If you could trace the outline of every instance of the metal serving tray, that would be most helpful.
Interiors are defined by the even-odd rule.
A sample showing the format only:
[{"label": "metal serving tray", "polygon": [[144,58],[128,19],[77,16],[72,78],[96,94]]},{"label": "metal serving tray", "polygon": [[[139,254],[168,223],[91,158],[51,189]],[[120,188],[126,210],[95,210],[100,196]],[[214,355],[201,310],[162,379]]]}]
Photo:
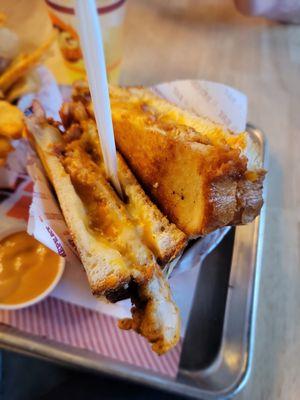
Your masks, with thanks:
[{"label": "metal serving tray", "polygon": [[[264,227],[264,207],[260,216],[251,224],[232,229],[218,246],[203,262],[199,275],[196,292],[182,351],[178,375],[173,379],[136,367],[109,359],[86,350],[77,349],[23,333],[0,323],[0,347],[71,366],[110,375],[175,393],[199,399],[222,399],[234,396],[246,383],[250,372],[252,360],[259,279]],[[261,131],[248,124],[247,130],[256,143],[265,166],[265,140]]]}]

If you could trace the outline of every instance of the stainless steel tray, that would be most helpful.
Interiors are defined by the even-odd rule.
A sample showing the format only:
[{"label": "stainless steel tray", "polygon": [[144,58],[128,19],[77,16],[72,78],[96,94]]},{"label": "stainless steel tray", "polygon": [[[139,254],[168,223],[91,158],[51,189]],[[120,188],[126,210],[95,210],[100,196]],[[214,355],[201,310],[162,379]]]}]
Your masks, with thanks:
[{"label": "stainless steel tray", "polygon": [[[110,375],[175,393],[200,399],[223,399],[233,396],[245,385],[251,368],[253,349],[258,290],[264,226],[264,207],[260,216],[251,224],[232,229],[217,248],[206,258],[200,270],[195,297],[182,350],[178,375],[173,379],[97,355],[91,352],[63,345],[38,337],[26,334],[0,323],[0,347],[71,366]],[[266,148],[264,136],[260,130],[248,125],[247,130],[258,146],[260,154],[266,165]]]}]

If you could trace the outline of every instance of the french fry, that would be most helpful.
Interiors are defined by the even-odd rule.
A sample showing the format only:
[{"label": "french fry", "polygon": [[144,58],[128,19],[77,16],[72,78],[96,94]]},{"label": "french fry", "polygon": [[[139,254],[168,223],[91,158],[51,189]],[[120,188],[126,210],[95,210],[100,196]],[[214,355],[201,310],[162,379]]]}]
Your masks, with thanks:
[{"label": "french fry", "polygon": [[9,66],[0,77],[0,89],[3,93],[7,92],[12,85],[16,82],[24,75],[35,65],[39,62],[42,57],[49,49],[53,42],[56,36],[56,33],[53,33],[44,44],[37,48],[36,50],[29,54],[20,54]]}]

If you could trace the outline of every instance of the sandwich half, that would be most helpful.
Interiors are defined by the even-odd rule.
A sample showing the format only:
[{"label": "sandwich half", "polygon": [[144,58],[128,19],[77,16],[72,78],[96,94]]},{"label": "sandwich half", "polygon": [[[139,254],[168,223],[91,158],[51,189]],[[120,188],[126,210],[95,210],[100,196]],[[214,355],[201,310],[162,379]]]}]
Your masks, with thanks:
[{"label": "sandwich half", "polygon": [[[204,235],[215,229],[228,225],[246,224],[252,221],[259,213],[263,203],[262,190],[265,173],[261,166],[247,133],[234,134],[222,126],[184,110],[155,95],[152,91],[144,88],[134,88],[110,87],[110,95],[113,123],[117,147],[126,160],[128,164],[147,192],[168,218],[190,237]],[[76,88],[78,98],[85,91],[83,83]]]},{"label": "sandwich half", "polygon": [[42,162],[55,191],[65,219],[85,269],[92,293],[97,296],[105,296],[108,300],[113,302],[130,297],[133,303],[132,318],[121,322],[120,326],[125,329],[133,329],[147,338],[152,344],[153,350],[162,355],[176,344],[180,335],[180,320],[178,310],[172,299],[169,286],[162,273],[160,266],[174,259],[183,249],[186,243],[186,235],[167,219],[149,199],[120,155],[118,155],[118,172],[125,199],[120,199],[105,176],[104,167],[95,122],[81,102],[66,103],[62,110],[64,129],[59,129],[56,123],[48,122],[40,105],[36,101],[32,107],[31,114],[26,119],[28,135]]}]

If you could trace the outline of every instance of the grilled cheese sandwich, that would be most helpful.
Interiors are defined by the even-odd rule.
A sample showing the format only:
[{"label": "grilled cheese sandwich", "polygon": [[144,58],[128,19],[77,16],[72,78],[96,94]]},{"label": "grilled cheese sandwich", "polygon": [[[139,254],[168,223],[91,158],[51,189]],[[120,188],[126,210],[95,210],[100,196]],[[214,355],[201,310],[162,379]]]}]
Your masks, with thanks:
[{"label": "grilled cheese sandwich", "polygon": [[120,328],[133,329],[147,338],[152,344],[153,350],[162,355],[177,343],[180,333],[179,313],[160,267],[171,261],[183,251],[188,239],[203,235],[221,226],[250,222],[258,214],[262,204],[262,184],[265,173],[246,134],[234,135],[223,127],[185,111],[141,88],[125,88],[111,87],[110,92],[114,130],[117,145],[118,175],[125,199],[120,199],[106,177],[89,90],[86,83],[81,82],[74,85],[72,100],[64,103],[60,112],[63,127],[46,119],[38,102],[33,105],[32,114],[27,120],[28,132],[56,192],[65,219],[86,271],[93,295],[104,296],[113,302],[130,296],[132,303],[132,318],[120,321]]}]

